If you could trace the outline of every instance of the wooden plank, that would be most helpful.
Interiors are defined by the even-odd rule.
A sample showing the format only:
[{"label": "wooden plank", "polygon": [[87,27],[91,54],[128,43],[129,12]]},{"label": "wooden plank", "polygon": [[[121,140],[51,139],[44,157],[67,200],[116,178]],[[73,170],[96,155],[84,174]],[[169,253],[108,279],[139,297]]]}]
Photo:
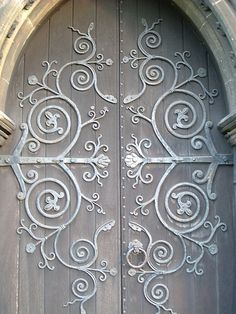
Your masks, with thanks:
[{"label": "wooden plank", "polygon": [[[97,274],[98,284],[98,289],[96,299],[96,313],[121,313],[120,270],[120,198],[119,192],[120,176],[120,161],[119,148],[120,144],[119,131],[119,100],[117,104],[108,103],[96,94],[96,109],[98,113],[105,105],[109,111],[101,122],[101,127],[96,133],[96,138],[102,133],[102,142],[109,146],[109,150],[106,154],[110,157],[111,162],[108,168],[109,176],[103,180],[103,187],[96,186],[96,191],[99,193],[101,202],[106,212],[106,215],[96,215],[96,229],[108,220],[115,220],[115,225],[110,232],[104,232],[100,235],[98,244],[99,254],[96,266],[100,268],[100,263],[103,259],[108,261],[108,269],[115,267],[119,273],[115,277],[108,275],[106,282],[99,281],[99,274]],[[102,0],[97,1],[96,18],[96,31],[97,53],[102,53],[105,60],[110,59],[114,62],[111,66],[105,65],[104,69],[100,72],[96,66],[96,71],[98,82],[98,86],[102,93],[112,95],[119,99],[119,37],[118,5],[116,0]]]},{"label": "wooden plank", "polygon": [[[217,299],[215,313],[233,313],[235,310],[234,298],[235,299],[235,282],[233,274],[235,270],[235,231],[235,219],[233,195],[234,195],[233,186],[233,166],[227,167],[219,167],[213,187],[217,194],[217,198],[214,205],[214,213],[220,216],[222,221],[227,224],[228,229],[226,232],[218,231],[213,242],[217,244],[218,248],[218,254],[213,257],[215,264],[216,295]],[[220,92],[216,99],[214,105],[210,106],[210,115],[214,125],[212,133],[214,143],[218,152],[231,153],[232,149],[217,128],[217,123],[226,115],[227,109],[224,98],[224,94],[218,72],[215,66],[214,60],[212,58],[210,54],[208,57],[209,88],[211,91],[214,87]],[[211,257],[207,258],[210,260],[212,261]]]},{"label": "wooden plank", "polygon": [[139,133],[136,129],[134,132],[133,124],[131,122],[131,113],[126,109],[133,103],[125,105],[124,102],[125,98],[130,95],[139,93],[140,83],[138,75],[138,70],[130,68],[130,63],[123,62],[123,57],[129,57],[130,51],[137,48],[138,25],[141,21],[138,21],[138,1],[134,0],[130,1],[123,1],[120,6],[120,55],[121,69],[120,82],[121,108],[120,112],[121,116],[120,121],[121,151],[121,165],[122,169],[121,176],[121,221],[122,243],[121,242],[122,251],[122,302],[123,306],[121,311],[129,313],[131,312],[136,313],[140,311],[142,304],[140,301],[143,297],[142,290],[142,286],[137,284],[137,278],[128,276],[128,271],[130,267],[127,262],[125,257],[128,250],[129,243],[135,239],[141,240],[141,235],[132,233],[128,224],[132,218],[130,214],[135,205],[135,196],[137,191],[132,188],[133,180],[130,180],[127,176],[127,168],[124,161],[127,154],[126,145],[132,140],[131,135],[133,133],[138,137]]},{"label": "wooden plank", "polygon": [[[160,18],[164,20],[162,24],[156,27],[160,33],[162,38],[162,44],[152,53],[172,59],[178,42],[182,46],[182,34],[177,32],[181,28],[181,24],[175,14],[175,12],[171,14],[168,7],[163,4],[160,5],[161,15],[159,11],[159,3],[155,6],[152,4],[143,3],[139,5],[138,26],[142,17],[146,18],[149,26]],[[163,63],[159,61],[158,64],[164,67],[165,74],[165,78],[164,82],[152,88],[148,84],[145,92],[139,100],[133,103],[136,109],[139,105],[145,105],[145,116],[150,117],[154,105],[157,99],[169,88],[174,73]],[[129,216],[129,220],[139,222],[151,233],[153,241],[162,240],[167,240],[171,241],[171,236],[161,224],[157,218],[154,206],[149,205],[150,212],[149,216],[143,216],[139,212],[139,218]],[[159,165],[147,166],[146,172],[151,173],[154,177],[153,184],[144,184],[140,183],[132,194],[128,191],[129,198],[135,199],[137,195],[142,194],[145,200],[149,200],[154,194],[158,183],[167,168],[165,165]],[[153,147],[149,150],[144,150],[148,156],[164,156],[168,155],[160,144],[151,127],[147,122],[139,122],[138,127],[134,125],[131,133],[135,133],[140,139],[147,138],[151,140]],[[134,295],[138,299],[131,304],[129,311],[133,310],[138,314],[141,308],[143,312],[151,311],[153,306],[145,300],[143,292],[140,290],[137,294],[137,283],[134,283],[132,288],[129,287],[131,298],[127,297],[131,302]],[[165,107],[162,105],[156,118],[158,127],[164,137],[167,135],[164,131],[164,119]],[[162,283],[169,285],[173,296],[175,290],[173,282],[167,275],[163,281],[162,278],[156,279],[155,284]],[[168,144],[172,147],[175,142],[168,137]],[[167,193],[167,184],[162,189],[162,193]],[[141,25],[137,35],[145,28]],[[146,292],[150,296],[151,294],[151,286]],[[147,236],[141,238],[142,242],[147,241]],[[160,200],[159,206],[162,207],[164,203]],[[158,62],[150,62],[149,65],[153,65]],[[135,76],[134,70],[131,75]],[[134,79],[132,76],[131,83]],[[132,237],[136,236],[134,233]]]},{"label": "wooden plank", "polygon": [[[0,260],[0,266],[1,270],[0,275],[0,282],[2,283],[0,289],[0,308],[2,312],[7,314],[16,313],[19,305],[18,300],[19,276],[19,242],[16,233],[19,221],[20,207],[16,197],[19,189],[18,183],[10,167],[0,169],[1,180],[0,189],[1,200],[0,205],[0,213],[1,217],[0,222],[1,239],[0,244],[0,249],[2,256]],[[7,113],[12,119],[18,123],[21,123],[21,109],[18,105],[17,94],[22,88],[24,63],[24,58],[20,59],[15,71],[14,79],[12,80],[7,99]],[[1,154],[10,154],[13,150],[18,141],[21,133],[17,124],[17,128],[13,134],[8,140],[7,144],[1,148]],[[10,194],[13,197],[9,197]]]},{"label": "wooden plank", "polygon": [[[65,64],[71,61],[72,49],[72,34],[68,27],[72,25],[72,16],[73,2],[69,1],[62,6],[51,16],[49,21],[50,25],[48,55],[49,61],[57,60],[56,68],[59,69]],[[71,285],[69,279],[69,269],[62,264],[57,258],[52,263],[56,268],[52,271],[45,270],[45,299],[44,301],[45,313],[69,313],[70,309],[63,306],[69,301]],[[47,106],[53,106],[48,111],[54,114],[59,114],[58,122],[58,126],[63,128],[64,132],[68,129],[68,124],[62,111],[52,108],[56,105],[67,112],[71,117],[71,109],[68,103],[62,100],[53,99],[47,102]],[[57,250],[60,257],[67,263],[69,262],[70,235],[69,226],[62,231],[58,244]],[[63,183],[70,191],[70,181],[66,174],[59,167],[55,166],[46,166],[45,173],[45,177],[56,179]],[[70,133],[63,140],[55,144],[50,144],[46,145],[46,156],[58,156],[62,154],[65,149],[71,142]],[[70,85],[68,84],[70,71],[65,70],[66,73],[60,78],[60,86],[62,86],[62,93],[69,97],[70,95]],[[53,219],[46,219],[46,224],[60,225],[67,222],[70,218],[70,208],[60,217]],[[58,193],[65,192],[58,184],[47,183],[45,187],[55,189]],[[53,245],[54,237],[47,244],[47,253],[53,252]],[[63,209],[67,197],[65,193],[64,198],[58,200],[57,204]],[[60,135],[56,132],[48,135],[48,139],[57,139]],[[48,81],[49,86],[55,87],[55,78],[50,77]],[[54,214],[58,213],[52,210],[48,213]],[[71,199],[74,196],[70,195]]]},{"label": "wooden plank", "polygon": [[[70,244],[80,239],[84,239],[93,241],[93,236],[95,232],[95,216],[96,208],[91,213],[87,209],[89,203],[82,199],[80,210],[76,219],[71,225],[70,238]],[[73,3],[74,10],[73,15],[73,27],[83,33],[87,34],[90,24],[94,22],[94,28],[91,32],[92,39],[96,37],[96,1],[90,1],[89,5],[85,0],[78,1],[74,0]],[[71,96],[78,108],[80,112],[82,123],[89,119],[88,113],[95,104],[95,93],[92,87],[85,91],[79,91],[71,87]],[[85,148],[85,143],[88,141],[95,141],[95,136],[94,131],[90,124],[81,131],[80,136],[75,146],[72,150],[71,155],[79,157],[88,157],[91,155],[91,151],[88,152]],[[72,165],[71,169],[76,177],[80,186],[81,192],[91,199],[94,192],[95,194],[95,184],[92,182],[85,182],[83,178],[84,172],[93,170],[87,165]],[[88,289],[82,294],[85,296],[91,294],[94,288],[93,284],[89,276],[82,272],[74,271],[70,271],[70,282],[77,280],[81,281],[86,280],[88,284]],[[96,295],[84,303],[84,307],[87,313],[96,313]],[[72,58],[75,61],[84,59],[91,51],[91,46],[89,42],[85,40],[89,45],[89,52],[84,54],[83,53],[79,54],[73,51]],[[79,313],[78,312],[80,308],[78,302],[70,306],[71,314]],[[73,72],[80,69],[85,70],[85,68],[79,66],[75,66],[70,70]],[[73,40],[78,39],[78,34],[73,31]],[[72,121],[73,125],[77,125],[76,117]],[[70,297],[72,301],[75,297],[71,292]],[[82,39],[79,43],[85,42]],[[72,202],[72,209],[74,205]],[[81,264],[77,263],[79,267]]]},{"label": "wooden plank", "polygon": [[[40,250],[36,250],[33,255],[26,252],[26,245],[29,243],[34,242],[25,231],[20,237],[20,257],[19,261],[20,267],[19,303],[19,314],[23,314],[33,313],[36,308],[39,314],[44,313],[44,271],[37,266],[41,259]],[[49,23],[45,22],[39,30],[35,34],[31,40],[25,52],[24,83],[24,87],[23,91],[24,95],[28,95],[32,90],[33,88],[27,84],[28,77],[35,74],[40,80],[44,72],[41,62],[48,59],[48,39]],[[25,167],[21,167],[26,174],[31,169],[37,170],[39,176],[43,176],[45,172],[45,167],[41,166]],[[29,200],[29,206],[34,216],[36,215],[35,198],[34,199],[37,187],[35,188]],[[27,216],[25,209],[24,202],[23,200],[20,219],[25,219],[24,223],[28,226],[32,223]],[[32,105],[26,102],[23,109],[23,121],[26,123],[29,111],[32,107]],[[27,145],[23,151],[24,156],[32,156],[32,152],[30,154]],[[44,156],[45,152],[45,148],[42,144],[41,147],[37,154]],[[43,231],[38,228],[36,232],[43,237]],[[45,91],[37,95],[37,97],[45,97]],[[35,115],[31,122],[35,131]],[[30,185],[26,185],[28,190]]]},{"label": "wooden plank", "polygon": [[[188,288],[188,293],[190,301],[187,307],[188,308],[187,312],[192,311],[193,313],[206,312],[212,311],[207,307],[215,301],[215,294],[213,286],[215,287],[214,262],[209,269],[207,266],[208,264],[206,258],[199,264],[199,268],[203,268],[204,273],[202,276],[198,276],[194,273],[186,273],[186,285]],[[195,30],[191,24],[183,17],[183,51],[189,51],[191,55],[187,60],[196,74],[199,68],[207,69],[206,54],[206,49],[200,41]],[[190,182],[195,183],[192,179],[192,174],[196,169],[200,169],[205,172],[207,169],[208,165],[190,165],[185,167]],[[186,150],[189,155],[208,155],[209,153],[206,149],[206,147],[199,151],[192,149],[190,141],[186,141]],[[199,104],[192,99],[192,103],[194,106],[197,116],[197,125],[199,125],[203,118],[203,112]],[[188,243],[192,257],[200,255],[199,247],[194,243]],[[204,229],[200,228],[194,233],[190,234],[191,237],[199,239],[203,239],[205,234]],[[201,91],[197,84],[191,83],[187,88],[198,96]],[[209,104],[205,101],[204,106],[207,116],[209,116]],[[208,88],[208,83],[207,78],[201,78],[200,81]],[[205,299],[206,291],[208,291],[209,304]],[[202,190],[206,192],[205,186],[199,185]],[[186,75],[190,75],[188,69],[186,69]],[[206,206],[205,202],[202,202],[202,207]],[[190,128],[189,130],[190,134],[194,128]],[[198,217],[204,217],[200,212]],[[200,133],[205,136],[204,132]],[[202,291],[206,289],[205,293]]]}]

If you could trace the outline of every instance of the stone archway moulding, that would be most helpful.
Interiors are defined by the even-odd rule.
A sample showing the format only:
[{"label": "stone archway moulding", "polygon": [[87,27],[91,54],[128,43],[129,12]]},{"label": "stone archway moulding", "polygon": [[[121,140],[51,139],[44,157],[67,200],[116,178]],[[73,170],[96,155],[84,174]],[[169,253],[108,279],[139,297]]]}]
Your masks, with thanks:
[{"label": "stone archway moulding", "polygon": [[[229,115],[220,124],[221,129],[226,135],[231,136],[232,130],[236,125],[236,58],[236,14],[227,0],[172,0],[179,8],[192,22],[199,31],[213,54],[219,69],[225,89]],[[47,16],[62,3],[66,0],[2,0],[0,6],[0,147],[5,141],[14,129],[14,123],[5,113],[6,109],[5,106],[8,89],[15,65],[27,41],[33,33]],[[230,142],[234,145],[234,140]]]}]

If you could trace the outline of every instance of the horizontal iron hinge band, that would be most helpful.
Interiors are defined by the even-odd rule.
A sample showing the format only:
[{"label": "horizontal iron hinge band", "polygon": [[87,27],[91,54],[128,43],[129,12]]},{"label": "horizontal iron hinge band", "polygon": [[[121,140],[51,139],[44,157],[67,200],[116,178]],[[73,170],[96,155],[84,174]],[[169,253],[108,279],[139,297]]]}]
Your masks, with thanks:
[{"label": "horizontal iron hinge band", "polygon": [[[7,166],[13,164],[19,164],[23,165],[32,164],[58,164],[62,162],[66,164],[88,164],[94,161],[97,158],[61,157],[30,157],[22,156],[6,155],[2,155],[0,158],[0,166]],[[145,163],[165,164],[178,163],[176,164],[183,163],[215,163],[227,165],[233,165],[233,154],[218,154],[214,156],[186,156],[180,157],[182,156],[170,157],[150,157],[145,159]]]}]

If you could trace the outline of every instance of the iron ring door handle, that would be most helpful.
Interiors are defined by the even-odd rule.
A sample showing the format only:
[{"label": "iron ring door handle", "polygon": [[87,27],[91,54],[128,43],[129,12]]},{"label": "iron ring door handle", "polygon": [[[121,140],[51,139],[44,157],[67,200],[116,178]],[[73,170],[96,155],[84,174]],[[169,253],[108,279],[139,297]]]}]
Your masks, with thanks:
[{"label": "iron ring door handle", "polygon": [[[127,262],[131,268],[138,269],[143,267],[146,263],[148,258],[147,255],[146,251],[143,248],[143,244],[138,240],[136,239],[131,242],[130,242],[128,247],[128,251],[126,255],[126,258]],[[143,259],[141,263],[137,264],[136,265],[131,262],[131,259],[132,255],[139,255],[139,254],[143,255]]]}]

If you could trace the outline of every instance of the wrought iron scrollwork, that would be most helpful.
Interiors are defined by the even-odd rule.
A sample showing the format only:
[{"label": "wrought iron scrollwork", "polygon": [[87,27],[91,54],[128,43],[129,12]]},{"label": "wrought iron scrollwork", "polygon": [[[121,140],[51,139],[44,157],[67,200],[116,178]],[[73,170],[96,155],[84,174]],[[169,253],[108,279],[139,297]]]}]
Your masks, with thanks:
[{"label": "wrought iron scrollwork", "polygon": [[[210,202],[216,199],[217,195],[213,188],[215,175],[219,166],[232,165],[232,155],[218,153],[212,140],[211,134],[212,122],[207,120],[206,102],[212,105],[218,92],[215,88],[211,91],[207,90],[201,80],[206,74],[206,70],[200,67],[196,73],[189,62],[190,52],[175,52],[177,61],[173,61],[164,56],[156,54],[161,43],[161,37],[157,30],[160,20],[154,23],[149,27],[145,19],[141,19],[145,29],[138,37],[138,50],[132,49],[129,55],[123,58],[124,63],[130,63],[131,69],[138,69],[139,76],[141,83],[141,90],[136,94],[125,96],[124,101],[132,115],[131,120],[133,124],[138,124],[141,120],[146,121],[151,128],[157,140],[163,147],[168,156],[150,156],[148,152],[153,143],[149,138],[144,138],[139,141],[135,134],[131,135],[132,140],[126,147],[127,153],[125,160],[128,178],[135,180],[133,186],[134,190],[139,183],[148,184],[154,181],[152,173],[143,171],[147,165],[156,164],[166,164],[168,167],[156,186],[153,196],[145,201],[143,195],[137,195],[136,200],[137,207],[131,211],[131,215],[137,216],[141,214],[147,216],[150,212],[150,205],[154,204],[158,220],[164,228],[170,232],[175,241],[175,247],[171,242],[161,239],[154,241],[151,234],[145,227],[134,222],[129,223],[130,228],[137,232],[146,234],[149,242],[146,248],[142,248],[143,255],[147,256],[140,267],[135,267],[130,261],[130,255],[134,248],[129,248],[127,255],[127,261],[131,268],[128,272],[130,276],[138,275],[138,282],[143,283],[143,290],[146,300],[156,307],[158,314],[162,310],[174,314],[173,310],[166,307],[169,297],[169,290],[166,284],[160,281],[163,276],[175,273],[187,264],[187,272],[199,275],[203,274],[203,269],[200,263],[206,250],[213,255],[217,254],[218,248],[213,239],[217,230],[226,231],[227,227],[216,214],[214,223],[209,220]],[[159,86],[165,81],[167,70],[174,75],[168,76],[167,89],[155,102],[151,108],[151,112],[148,116],[143,105],[137,107],[129,104],[142,97],[148,86]],[[191,180],[180,182],[173,180],[167,184],[172,185],[167,192],[163,187],[176,168],[182,164],[191,164],[197,166],[204,164],[209,166],[206,172],[198,168],[192,171]],[[177,140],[190,140],[191,149],[197,154],[183,156],[176,153],[168,142],[169,136],[173,136]],[[187,242],[197,246],[199,254],[195,257],[187,253]],[[193,234],[203,228],[206,233],[203,240],[196,239]],[[163,116],[164,128],[168,137],[164,137],[163,132],[157,123]],[[175,253],[176,249],[182,254],[177,263]],[[194,92],[190,87],[194,85],[199,92]],[[181,76],[183,70],[189,75]],[[202,151],[207,151],[208,154],[198,154]],[[163,111],[158,110],[162,106]]]},{"label": "wrought iron scrollwork", "polygon": [[[64,64],[60,69],[56,69],[56,61],[42,63],[46,71],[40,80],[35,74],[28,77],[28,84],[34,89],[28,94],[19,93],[20,107],[27,106],[29,110],[26,123],[21,123],[22,136],[12,155],[0,156],[0,166],[11,166],[19,183],[20,191],[17,196],[24,204],[27,220],[21,219],[19,228],[17,230],[18,234],[28,233],[32,240],[24,247],[27,253],[32,254],[39,248],[41,256],[38,266],[43,269],[53,270],[55,266],[54,262],[57,260],[67,268],[78,272],[78,276],[72,283],[71,288],[75,299],[67,302],[64,306],[80,302],[80,313],[86,314],[84,303],[95,295],[97,288],[97,280],[105,281],[108,274],[115,276],[117,272],[115,268],[109,269],[107,260],[101,260],[99,267],[97,239],[100,233],[108,231],[116,224],[114,220],[106,222],[96,230],[92,241],[85,239],[78,239],[71,244],[69,254],[71,260],[61,255],[59,248],[62,236],[65,231],[77,217],[81,209],[82,199],[86,202],[88,211],[96,210],[100,214],[105,214],[105,209],[99,204],[100,194],[96,192],[91,196],[87,195],[81,190],[79,182],[70,167],[71,164],[86,165],[91,169],[84,171],[82,178],[88,182],[96,181],[102,187],[102,179],[107,178],[109,174],[107,169],[111,161],[108,155],[108,146],[102,143],[102,135],[99,135],[95,141],[90,140],[85,143],[85,150],[90,153],[90,157],[71,157],[72,148],[77,144],[82,129],[90,125],[95,131],[100,129],[100,121],[109,111],[106,106],[98,112],[93,104],[88,110],[88,119],[83,121],[80,111],[79,104],[74,101],[66,94],[64,85],[65,77],[70,84],[72,89],[79,94],[93,88],[102,99],[113,104],[118,101],[114,96],[103,93],[99,88],[95,67],[101,72],[105,66],[110,66],[114,63],[111,58],[105,59],[103,54],[96,54],[96,45],[91,33],[94,26],[92,22],[86,34],[72,27],[69,28],[78,35],[74,42],[73,47],[78,59]],[[42,153],[41,149],[43,145],[51,146],[63,143],[60,147],[61,151],[56,156]],[[55,176],[43,175],[35,165],[53,166]],[[53,242],[53,247],[50,252],[47,246],[49,239]],[[27,165],[31,167],[25,175],[24,170]],[[61,173],[58,178],[55,172]]]}]

